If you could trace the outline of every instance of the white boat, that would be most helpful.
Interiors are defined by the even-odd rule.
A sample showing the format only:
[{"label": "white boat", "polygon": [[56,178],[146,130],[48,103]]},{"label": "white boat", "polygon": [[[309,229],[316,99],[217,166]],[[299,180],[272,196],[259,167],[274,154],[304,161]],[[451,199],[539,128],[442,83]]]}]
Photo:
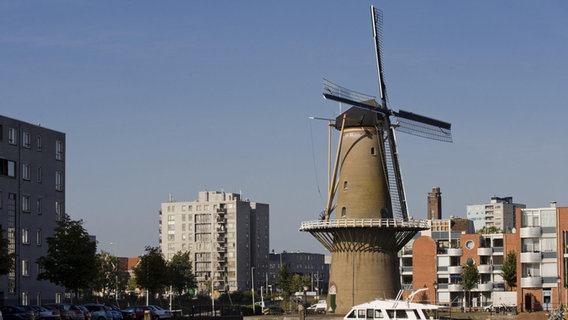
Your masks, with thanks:
[{"label": "white boat", "polygon": [[439,319],[438,314],[439,309],[446,308],[441,306],[429,304],[415,303],[412,302],[413,297],[418,293],[427,290],[427,288],[422,288],[411,293],[407,299],[401,301],[402,289],[399,293],[396,299],[380,299],[354,306],[351,309],[344,318],[344,320],[365,319],[373,319],[390,320],[394,319],[425,320],[434,320]]}]

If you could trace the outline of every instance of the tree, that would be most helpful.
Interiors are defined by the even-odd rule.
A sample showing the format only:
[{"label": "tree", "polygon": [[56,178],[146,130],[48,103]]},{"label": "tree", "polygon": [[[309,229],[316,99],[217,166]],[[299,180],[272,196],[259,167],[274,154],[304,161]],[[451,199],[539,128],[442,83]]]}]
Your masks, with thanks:
[{"label": "tree", "polygon": [[479,284],[479,273],[477,268],[474,263],[473,259],[469,258],[464,266],[462,267],[461,282],[460,284],[462,285],[465,292],[467,292],[471,299],[471,291],[478,282]]},{"label": "tree", "polygon": [[8,274],[12,269],[14,265],[14,254],[9,252],[8,244],[9,244],[8,240],[3,238],[3,231],[0,227],[0,276],[3,275]]},{"label": "tree", "polygon": [[495,226],[488,226],[490,227],[485,226],[478,230],[478,233],[485,234],[503,233],[503,231],[499,228]]},{"label": "tree", "polygon": [[167,272],[167,267],[166,262],[159,248],[148,246],[145,248],[146,254],[140,257],[141,259],[137,266],[134,268],[134,272],[138,286],[145,288],[149,291],[149,294],[154,294],[161,293],[168,281]]},{"label": "tree", "polygon": [[58,285],[60,285],[73,292],[76,299],[80,290],[89,288],[98,273],[96,259],[96,243],[90,239],[89,235],[82,225],[82,220],[72,220],[66,213],[56,227],[53,237],[47,237],[48,249],[47,255],[39,258],[37,262],[43,271],[38,276],[38,280],[47,280]]},{"label": "tree", "polygon": [[275,282],[276,287],[280,288],[280,289],[285,296],[289,296],[292,292],[292,275],[289,271],[287,265],[282,265],[280,268],[278,276]]},{"label": "tree", "polygon": [[516,286],[517,278],[517,260],[515,251],[509,251],[502,266],[501,275],[507,286],[510,291]]},{"label": "tree", "polygon": [[190,259],[190,252],[180,252],[182,251],[176,253],[168,263],[167,262],[170,284],[174,292],[175,292],[179,295],[181,295],[188,290],[197,288],[197,282],[193,273],[192,266]]},{"label": "tree", "polygon": [[104,297],[108,298],[113,291],[116,297],[125,287],[128,279],[125,276],[126,272],[120,265],[118,258],[105,251],[103,251],[96,255],[98,270],[98,276],[92,287],[98,291],[102,291]]},{"label": "tree", "polygon": [[292,291],[297,292],[302,292],[304,291],[304,287],[309,287],[311,283],[310,278],[310,276],[303,276],[299,274],[294,274],[292,277],[291,283],[291,287]]}]

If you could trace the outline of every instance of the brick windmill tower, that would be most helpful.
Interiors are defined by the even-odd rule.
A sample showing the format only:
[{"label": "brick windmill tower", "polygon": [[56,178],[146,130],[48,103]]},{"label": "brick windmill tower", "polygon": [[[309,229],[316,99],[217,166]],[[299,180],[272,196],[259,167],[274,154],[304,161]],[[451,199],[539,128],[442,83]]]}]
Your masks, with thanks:
[{"label": "brick windmill tower", "polygon": [[342,87],[325,80],[323,97],[353,106],[335,119],[333,126],[339,133],[337,152],[329,184],[327,205],[324,214],[320,220],[302,222],[300,231],[311,233],[332,255],[328,304],[333,312],[344,314],[354,305],[378,298],[395,298],[401,287],[397,253],[416,233],[429,227],[427,221],[410,220],[408,216],[395,137],[395,130],[429,139],[451,142],[451,124],[402,110],[394,111],[388,107],[381,57],[382,12],[371,6],[371,11],[379,84],[380,100]]}]

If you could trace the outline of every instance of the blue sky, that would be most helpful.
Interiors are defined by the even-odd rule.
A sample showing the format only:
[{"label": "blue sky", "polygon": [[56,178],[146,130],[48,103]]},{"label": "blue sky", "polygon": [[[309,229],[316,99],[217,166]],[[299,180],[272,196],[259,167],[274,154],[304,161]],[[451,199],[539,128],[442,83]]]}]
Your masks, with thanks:
[{"label": "blue sky", "polygon": [[326,170],[326,123],[308,120],[308,116],[333,117],[338,114],[338,104],[322,99],[322,77],[366,94],[378,95],[369,7],[372,3],[384,12],[384,51],[387,91],[391,106],[453,123],[454,144],[441,143],[399,134],[399,150],[410,212],[415,218],[426,218],[426,193],[438,185],[443,193],[443,215],[465,216],[466,205],[488,202],[491,196],[511,196],[530,207],[544,207],[551,201],[568,206],[567,180],[568,104],[568,1],[246,1],[6,1],[0,2],[0,84],[1,114],[67,133],[67,211],[74,219],[83,219],[89,232],[98,236],[100,249],[130,256],[142,255],[145,245],[158,246],[158,209],[171,192],[176,200],[193,201],[201,189],[241,192],[245,198],[271,205],[271,247],[275,250],[325,252],[315,239],[297,231],[301,221],[315,219],[324,206]]}]

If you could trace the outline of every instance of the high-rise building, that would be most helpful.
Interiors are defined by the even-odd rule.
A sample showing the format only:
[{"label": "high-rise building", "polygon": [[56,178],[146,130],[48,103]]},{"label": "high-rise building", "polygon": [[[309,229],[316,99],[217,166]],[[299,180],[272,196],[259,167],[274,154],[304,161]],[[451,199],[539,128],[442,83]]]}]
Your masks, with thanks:
[{"label": "high-rise building", "polygon": [[65,134],[59,132],[0,115],[0,227],[9,244],[9,252],[15,253],[15,265],[8,275],[0,276],[0,304],[39,304],[61,300],[64,289],[47,281],[38,281],[37,276],[40,271],[36,260],[47,253],[48,246],[46,238],[52,236],[59,220],[65,212]]},{"label": "high-rise building", "polygon": [[264,276],[268,271],[269,239],[269,205],[242,199],[240,194],[217,191],[201,191],[196,201],[182,202],[174,201],[171,196],[169,201],[161,204],[160,219],[160,246],[166,259],[170,259],[178,252],[190,252],[194,272],[198,281],[198,290],[209,291],[209,279],[213,280],[214,290],[219,292],[241,290],[250,290],[253,279]]},{"label": "high-rise building", "polygon": [[513,197],[491,197],[491,202],[487,204],[467,205],[467,218],[473,221],[476,232],[483,229],[489,229],[500,230],[504,232],[511,232],[515,225],[515,216],[516,208],[525,208],[525,204],[519,204],[513,203]]},{"label": "high-rise building", "polygon": [[434,187],[432,191],[428,193],[427,204],[427,210],[428,210],[427,214],[428,220],[441,219],[442,219],[442,201],[441,192],[439,187]]}]

